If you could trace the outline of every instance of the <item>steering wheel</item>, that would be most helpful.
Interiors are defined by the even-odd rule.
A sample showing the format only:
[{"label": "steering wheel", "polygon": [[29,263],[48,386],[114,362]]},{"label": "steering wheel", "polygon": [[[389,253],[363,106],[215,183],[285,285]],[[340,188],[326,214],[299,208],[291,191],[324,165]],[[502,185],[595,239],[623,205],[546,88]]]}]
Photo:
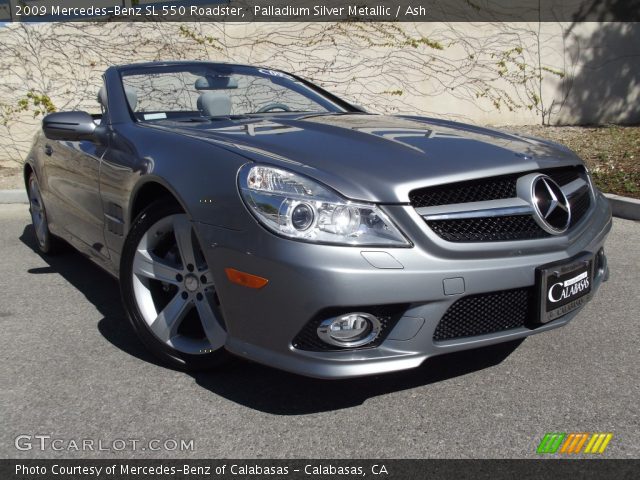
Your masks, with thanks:
[{"label": "steering wheel", "polygon": [[265,113],[276,109],[280,109],[286,112],[290,112],[291,111],[290,107],[285,104],[281,103],[270,103],[258,109],[256,113]]}]

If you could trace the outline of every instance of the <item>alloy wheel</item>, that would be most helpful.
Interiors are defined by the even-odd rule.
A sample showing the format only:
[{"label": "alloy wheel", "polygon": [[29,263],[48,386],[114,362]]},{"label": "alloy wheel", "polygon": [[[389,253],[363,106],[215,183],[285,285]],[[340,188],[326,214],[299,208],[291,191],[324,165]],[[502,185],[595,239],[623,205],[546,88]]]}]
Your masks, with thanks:
[{"label": "alloy wheel", "polygon": [[135,303],[149,330],[158,340],[181,352],[194,355],[210,353],[222,347],[226,340],[226,334],[212,275],[200,248],[187,214],[174,214],[165,217],[153,224],[141,237],[134,254],[131,274]]}]

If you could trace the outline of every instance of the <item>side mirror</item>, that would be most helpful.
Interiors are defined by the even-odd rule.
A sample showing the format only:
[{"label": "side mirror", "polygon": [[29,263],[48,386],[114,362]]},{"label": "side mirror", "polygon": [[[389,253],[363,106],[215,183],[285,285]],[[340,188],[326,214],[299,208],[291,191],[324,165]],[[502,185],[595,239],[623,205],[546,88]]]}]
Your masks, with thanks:
[{"label": "side mirror", "polygon": [[66,140],[70,141],[89,140],[93,140],[96,126],[92,117],[88,113],[80,111],[74,111],[72,112],[60,112],[47,115],[43,120],[42,128],[46,137],[52,140]]}]

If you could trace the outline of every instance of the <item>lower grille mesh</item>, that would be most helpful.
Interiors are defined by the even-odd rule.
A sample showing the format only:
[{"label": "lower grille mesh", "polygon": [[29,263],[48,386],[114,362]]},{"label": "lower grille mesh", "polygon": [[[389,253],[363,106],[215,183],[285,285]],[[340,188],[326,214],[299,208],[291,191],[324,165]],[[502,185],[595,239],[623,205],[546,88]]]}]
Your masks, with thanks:
[{"label": "lower grille mesh", "polygon": [[408,307],[405,303],[396,305],[390,305],[367,307],[351,307],[331,308],[321,311],[310,320],[295,338],[292,343],[293,347],[301,350],[314,351],[344,351],[348,349],[327,344],[320,339],[317,334],[317,329],[321,322],[329,318],[345,314],[351,312],[360,312],[369,313],[377,317],[381,324],[381,331],[377,338],[372,342],[357,349],[376,347],[380,345],[391,331]]},{"label": "lower grille mesh", "polygon": [[534,301],[534,289],[530,287],[476,295],[464,297],[454,303],[447,311],[438,324],[433,336],[434,341],[441,341],[493,333],[522,327],[531,322],[535,314]]},{"label": "lower grille mesh", "polygon": [[428,226],[437,234],[445,240],[453,242],[483,242],[517,240],[544,238],[551,235],[541,229],[530,215],[516,215],[518,216],[487,217],[463,219],[427,221]]}]

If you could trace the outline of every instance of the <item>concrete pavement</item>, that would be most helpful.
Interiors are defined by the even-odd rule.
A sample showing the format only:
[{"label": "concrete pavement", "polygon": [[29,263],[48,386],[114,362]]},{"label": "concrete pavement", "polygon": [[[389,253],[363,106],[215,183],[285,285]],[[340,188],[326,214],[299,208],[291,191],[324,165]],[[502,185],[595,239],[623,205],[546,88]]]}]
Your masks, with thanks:
[{"label": "concrete pavement", "polygon": [[[438,357],[411,371],[370,378],[329,382],[304,378],[243,361],[236,361],[223,370],[192,375],[159,366],[134,336],[121,307],[116,280],[73,251],[48,259],[37,254],[26,205],[0,205],[0,272],[0,321],[3,343],[0,367],[0,456],[9,458],[36,458],[255,457],[426,458],[433,457],[532,458],[545,432],[614,432],[605,458],[638,458],[640,454],[640,422],[637,405],[640,392],[639,346],[640,278],[640,223],[616,219],[607,247],[612,277],[575,320],[566,327],[529,338],[522,343]],[[69,440],[91,439],[113,447],[115,439],[140,439],[137,450],[69,451]],[[15,439],[20,435],[39,435],[62,439],[63,451],[41,450],[34,440],[31,450],[16,450]],[[192,451],[152,451],[144,447],[152,439],[194,440]]]}]

